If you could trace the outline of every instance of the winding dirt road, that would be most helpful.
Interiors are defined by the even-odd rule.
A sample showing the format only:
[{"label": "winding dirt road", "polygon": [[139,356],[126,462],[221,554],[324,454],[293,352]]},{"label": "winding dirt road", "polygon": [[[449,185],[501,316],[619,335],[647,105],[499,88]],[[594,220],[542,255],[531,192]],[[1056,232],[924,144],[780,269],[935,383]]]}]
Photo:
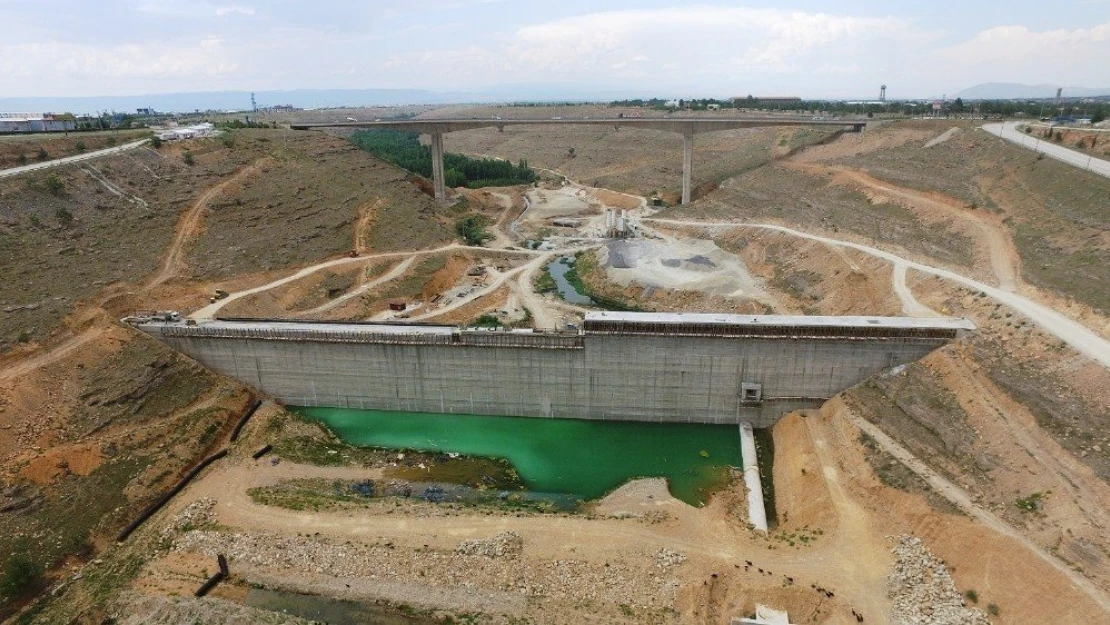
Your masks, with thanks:
[{"label": "winding dirt road", "polygon": [[769,224],[727,222],[713,222],[648,218],[643,221],[675,226],[713,228],[751,228],[775,231],[810,240],[857,250],[888,261],[896,265],[900,263],[909,268],[954,282],[970,289],[982,292],[999,302],[1024,315],[1043,330],[1065,342],[1077,351],[1091,358],[1103,366],[1110,369],[1110,342],[1084,326],[1049,307],[1017,294],[972,279],[950,270],[934,267],[900,257],[892,253],[870,246],[807,233],[782,226]]},{"label": "winding dirt road", "polygon": [[199,197],[189,209],[182,214],[175,229],[175,235],[167,251],[161,268],[145,286],[148,290],[180,275],[187,267],[185,260],[186,248],[201,232],[203,228],[204,213],[211,201],[231,185],[257,172],[269,157],[264,157],[241,169],[232,176],[207,190]]}]

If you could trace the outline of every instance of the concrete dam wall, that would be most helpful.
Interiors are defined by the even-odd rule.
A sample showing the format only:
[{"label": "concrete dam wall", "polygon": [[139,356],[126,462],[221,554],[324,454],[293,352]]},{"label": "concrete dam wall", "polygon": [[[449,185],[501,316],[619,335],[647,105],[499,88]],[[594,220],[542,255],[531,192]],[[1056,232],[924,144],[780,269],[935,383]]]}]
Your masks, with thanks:
[{"label": "concrete dam wall", "polygon": [[267,321],[131,321],[139,328],[216,371],[237,378],[287,404],[442,413],[735,424],[746,421],[757,427],[770,427],[785,411],[818,406],[826,399],[878,372],[916,360],[974,326],[964,320],[851,317],[808,317],[622,313],[589,313],[581,331],[570,333],[538,333],[530,331],[494,331],[437,326]]}]

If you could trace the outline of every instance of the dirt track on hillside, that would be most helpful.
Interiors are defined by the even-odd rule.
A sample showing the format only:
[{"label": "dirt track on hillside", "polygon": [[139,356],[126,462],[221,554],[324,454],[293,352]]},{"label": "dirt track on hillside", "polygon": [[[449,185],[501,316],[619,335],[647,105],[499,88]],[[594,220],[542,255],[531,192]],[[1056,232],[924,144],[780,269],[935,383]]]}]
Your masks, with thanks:
[{"label": "dirt track on hillside", "polygon": [[964,224],[971,228],[956,226],[962,231],[975,237],[988,260],[999,287],[1008,291],[1014,291],[1018,288],[1020,272],[1020,258],[1006,227],[998,216],[982,211],[970,210],[961,202],[937,193],[926,193],[902,187],[875,178],[866,172],[839,166],[829,166],[813,163],[787,162],[790,166],[815,175],[832,174],[834,181],[854,186],[864,191],[874,201],[895,201],[918,213],[927,223],[949,220]]},{"label": "dirt track on hillside", "polygon": [[175,229],[174,238],[166,252],[164,261],[160,270],[146,283],[146,290],[151,289],[175,277],[180,276],[186,267],[185,257],[187,245],[197,237],[203,229],[204,213],[212,201],[230,186],[240,182],[247,177],[256,173],[270,158],[264,157],[243,168],[230,177],[207,190],[182,214]]}]

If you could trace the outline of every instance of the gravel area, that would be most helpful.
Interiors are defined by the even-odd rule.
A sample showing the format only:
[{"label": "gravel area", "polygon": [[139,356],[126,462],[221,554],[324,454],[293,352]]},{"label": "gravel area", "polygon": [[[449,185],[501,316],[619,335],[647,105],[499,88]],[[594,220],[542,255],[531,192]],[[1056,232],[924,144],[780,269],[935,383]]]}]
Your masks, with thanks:
[{"label": "gravel area", "polygon": [[591,601],[647,608],[672,607],[678,584],[676,569],[684,559],[680,554],[630,553],[624,558],[608,562],[591,562],[575,559],[543,559],[527,557],[527,543],[514,533],[506,532],[482,541],[464,541],[457,550],[409,549],[394,546],[391,542],[369,544],[341,542],[318,536],[286,536],[263,533],[237,533],[214,531],[188,531],[175,542],[175,550],[197,552],[212,556],[222,553],[228,557],[233,571],[241,571],[244,566],[273,572],[278,570],[291,577],[299,574],[374,580],[378,583],[406,582],[424,589],[420,595],[410,598],[414,603],[447,590],[466,589],[473,592],[509,593],[526,598],[574,602]]},{"label": "gravel area", "polygon": [[955,586],[946,565],[928,551],[919,538],[904,535],[895,538],[892,551],[896,559],[892,572],[888,577],[888,593],[892,601],[890,622],[896,625],[989,625],[989,619],[980,609],[964,607],[962,598]]}]

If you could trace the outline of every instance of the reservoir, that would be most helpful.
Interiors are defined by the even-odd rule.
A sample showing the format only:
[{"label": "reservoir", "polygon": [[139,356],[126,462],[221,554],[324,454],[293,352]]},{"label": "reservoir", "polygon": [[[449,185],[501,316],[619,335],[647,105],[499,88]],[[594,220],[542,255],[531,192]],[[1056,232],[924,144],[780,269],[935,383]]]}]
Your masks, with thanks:
[{"label": "reservoir", "polygon": [[572,494],[587,500],[599,498],[629,480],[638,477],[666,477],[673,496],[695,506],[705,504],[712,492],[728,484],[728,468],[742,466],[737,426],[672,423],[655,423],[417,413],[322,407],[299,407],[292,410],[310,419],[322,422],[346,443],[361,446],[457,453],[466,455],[502,458],[511,462],[530,491]]}]

